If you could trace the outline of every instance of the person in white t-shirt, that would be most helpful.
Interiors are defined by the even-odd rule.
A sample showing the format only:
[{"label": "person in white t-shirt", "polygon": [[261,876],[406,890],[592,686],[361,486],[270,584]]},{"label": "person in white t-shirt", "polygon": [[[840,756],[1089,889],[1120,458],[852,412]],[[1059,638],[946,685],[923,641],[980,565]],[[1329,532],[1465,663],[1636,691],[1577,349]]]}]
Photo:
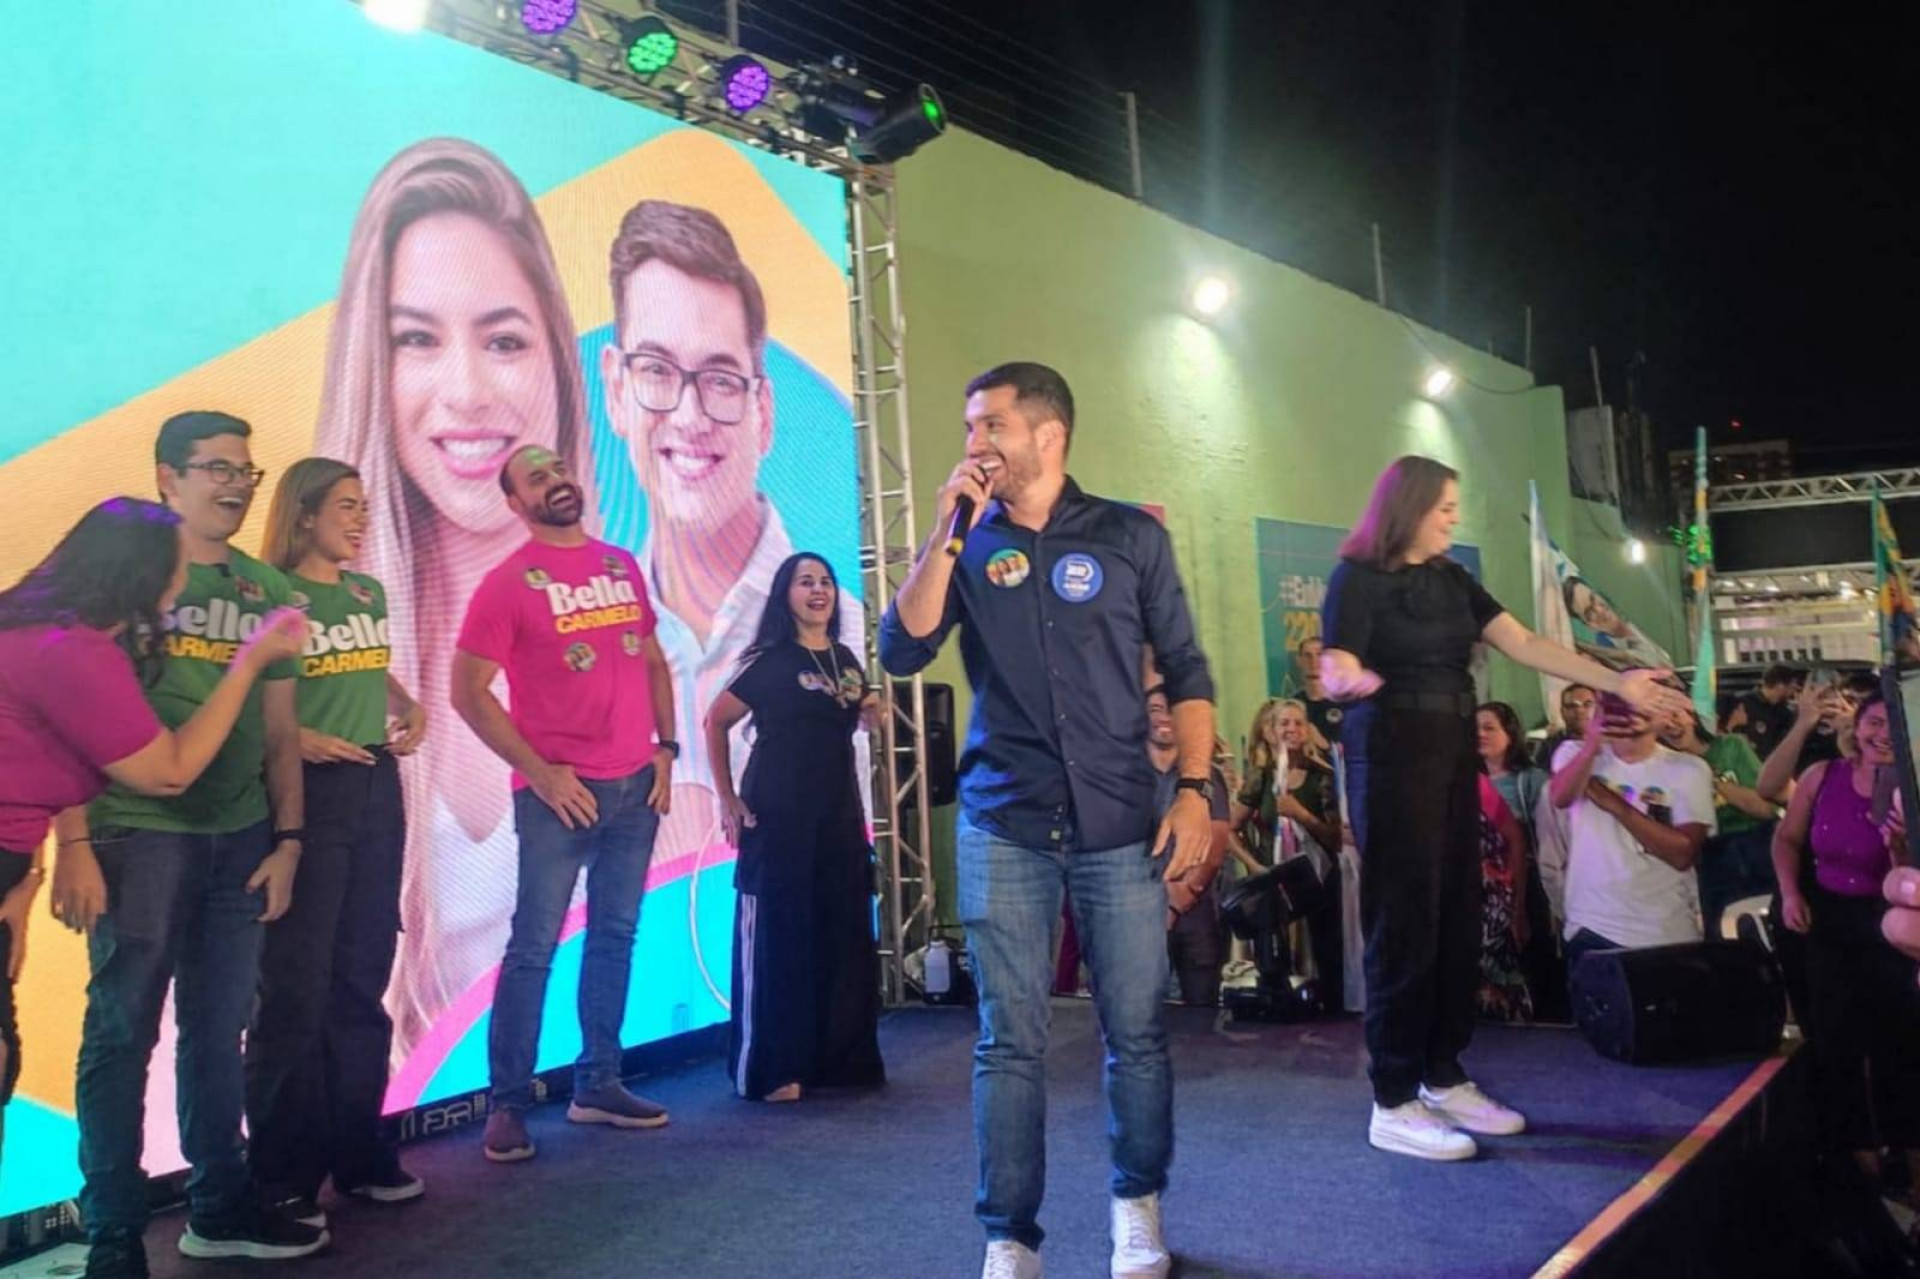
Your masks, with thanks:
[{"label": "person in white t-shirt", "polygon": [[1541,872],[1551,894],[1557,886],[1564,895],[1566,952],[1570,975],[1583,954],[1600,949],[1641,948],[1703,939],[1694,869],[1704,844],[1716,827],[1711,772],[1702,760],[1661,746],[1650,718],[1608,698],[1581,740],[1564,743],[1556,754],[1549,792],[1556,807],[1567,811],[1569,840],[1563,855],[1542,850]]}]

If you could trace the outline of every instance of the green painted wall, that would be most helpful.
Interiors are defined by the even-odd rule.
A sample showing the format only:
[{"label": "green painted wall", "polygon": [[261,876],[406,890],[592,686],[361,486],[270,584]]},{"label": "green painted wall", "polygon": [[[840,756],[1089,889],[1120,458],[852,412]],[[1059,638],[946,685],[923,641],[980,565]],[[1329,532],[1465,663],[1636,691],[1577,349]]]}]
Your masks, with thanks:
[{"label": "green painted wall", "polygon": [[[1522,619],[1531,618],[1527,484],[1538,476],[1549,530],[1561,545],[1578,547],[1566,474],[1563,400],[1557,387],[1534,388],[1527,372],[1436,334],[1348,293],[974,136],[952,132],[899,166],[899,217],[916,490],[924,511],[962,449],[962,388],[970,376],[1005,359],[1035,359],[1060,368],[1074,389],[1079,414],[1070,469],[1091,493],[1164,505],[1203,644],[1214,664],[1223,733],[1237,741],[1266,692],[1253,523],[1257,515],[1347,527],[1359,511],[1380,468],[1403,452],[1424,452],[1460,468],[1464,479],[1461,539],[1481,546],[1487,586]],[[1237,294],[1225,317],[1204,325],[1182,309],[1192,281],[1209,272],[1230,277]],[[1492,688],[1531,718],[1539,713],[1538,679],[1495,658]],[[1469,381],[1436,405],[1419,397],[1435,352]],[[964,686],[952,645],[929,676]],[[1590,568],[1608,590],[1614,578],[1596,562]]]}]

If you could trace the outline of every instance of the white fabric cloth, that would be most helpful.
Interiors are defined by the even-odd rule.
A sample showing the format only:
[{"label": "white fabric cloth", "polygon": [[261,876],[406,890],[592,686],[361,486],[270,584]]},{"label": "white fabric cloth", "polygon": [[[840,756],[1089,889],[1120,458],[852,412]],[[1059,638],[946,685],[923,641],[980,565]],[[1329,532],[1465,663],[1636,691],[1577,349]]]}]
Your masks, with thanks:
[{"label": "white fabric cloth", "polygon": [[[1646,851],[1625,826],[1583,795],[1566,811],[1569,836],[1564,875],[1565,936],[1571,937],[1584,927],[1623,946],[1636,948],[1702,940],[1702,929],[1695,873],[1677,870]],[[1671,826],[1701,824],[1711,836],[1716,826],[1710,770],[1702,759],[1656,745],[1652,754],[1639,762],[1623,761],[1605,744],[1594,761],[1593,774],[1643,813],[1667,809]],[[1563,743],[1552,762],[1557,773],[1581,751],[1581,742]],[[1543,847],[1542,884],[1551,883]]]}]

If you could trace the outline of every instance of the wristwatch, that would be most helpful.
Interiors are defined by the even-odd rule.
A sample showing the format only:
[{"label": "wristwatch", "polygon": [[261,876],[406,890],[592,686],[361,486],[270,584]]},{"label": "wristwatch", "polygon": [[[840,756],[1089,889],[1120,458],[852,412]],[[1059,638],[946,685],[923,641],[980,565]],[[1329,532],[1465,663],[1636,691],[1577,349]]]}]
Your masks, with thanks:
[{"label": "wristwatch", "polygon": [[677,761],[681,754],[681,746],[677,741],[661,738],[657,743],[659,749],[669,751]]},{"label": "wristwatch", "polygon": [[1211,802],[1213,791],[1211,778],[1181,778],[1176,784],[1176,791],[1192,791],[1196,793],[1205,801]]}]

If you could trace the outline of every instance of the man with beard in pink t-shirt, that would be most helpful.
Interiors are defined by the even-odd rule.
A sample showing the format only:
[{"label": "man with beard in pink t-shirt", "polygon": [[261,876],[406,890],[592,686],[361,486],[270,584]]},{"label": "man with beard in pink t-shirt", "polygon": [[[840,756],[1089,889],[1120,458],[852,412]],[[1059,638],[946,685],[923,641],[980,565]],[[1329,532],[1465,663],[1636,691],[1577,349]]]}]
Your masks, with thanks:
[{"label": "man with beard in pink t-shirt", "polygon": [[[626,1090],[620,1082],[620,1038],[641,900],[659,819],[668,810],[675,756],[673,684],[641,573],[630,553],[588,536],[581,524],[585,499],[564,458],[542,446],[526,446],[510,456],[499,477],[508,504],[527,526],[531,539],[485,576],[468,607],[452,669],[452,705],[485,744],[512,766],[519,863],[516,907],[492,1011],[489,1051],[493,1111],[487,1125],[483,1153],[494,1162],[524,1161],[536,1152],[525,1125],[551,960],[580,872],[587,872],[587,922],[578,996],[583,1044],[567,1118],[574,1122],[652,1129],[668,1122],[665,1109]],[[491,686],[504,671],[512,710],[504,709]]]}]

